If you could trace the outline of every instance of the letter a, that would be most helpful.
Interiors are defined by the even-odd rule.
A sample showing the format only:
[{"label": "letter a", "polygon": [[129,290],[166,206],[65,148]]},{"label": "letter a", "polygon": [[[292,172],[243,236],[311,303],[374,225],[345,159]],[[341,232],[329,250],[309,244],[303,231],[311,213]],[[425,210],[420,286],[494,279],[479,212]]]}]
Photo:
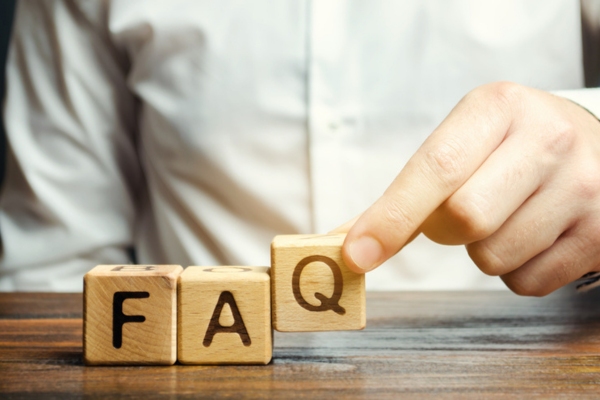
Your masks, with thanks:
[{"label": "letter a", "polygon": [[[237,333],[240,337],[245,347],[251,346],[251,340],[235,300],[232,293],[228,291],[225,291],[221,293],[213,313],[202,344],[206,347],[210,346],[216,333]],[[234,323],[228,327],[222,326],[219,321],[222,310],[225,303],[229,305],[233,315]]]}]

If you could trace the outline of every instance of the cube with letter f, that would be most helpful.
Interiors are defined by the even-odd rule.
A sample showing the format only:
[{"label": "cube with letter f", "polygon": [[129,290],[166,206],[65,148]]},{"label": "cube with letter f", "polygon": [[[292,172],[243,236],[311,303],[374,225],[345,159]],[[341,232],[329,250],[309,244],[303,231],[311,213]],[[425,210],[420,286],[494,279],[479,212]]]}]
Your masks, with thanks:
[{"label": "cube with letter f", "polygon": [[364,275],[351,272],[342,260],[341,249],[345,238],[345,234],[333,234],[329,235],[283,235],[275,237],[271,245],[272,265],[272,283],[273,319],[274,328],[279,331],[318,331],[351,330],[364,329],[366,322],[365,286]]},{"label": "cube with letter f", "polygon": [[84,362],[89,365],[137,365],[172,365],[176,360],[177,279],[183,268],[178,265],[99,265],[87,273],[84,278]]}]

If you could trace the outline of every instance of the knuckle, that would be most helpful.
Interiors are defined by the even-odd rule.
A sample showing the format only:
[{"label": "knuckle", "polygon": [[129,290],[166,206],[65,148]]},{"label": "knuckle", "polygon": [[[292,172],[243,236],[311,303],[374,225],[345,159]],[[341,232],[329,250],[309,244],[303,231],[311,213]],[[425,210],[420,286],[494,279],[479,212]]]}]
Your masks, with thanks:
[{"label": "knuckle", "polygon": [[490,236],[495,230],[494,225],[489,213],[485,211],[487,209],[485,200],[476,194],[471,193],[464,195],[457,195],[453,196],[444,203],[445,211],[457,229],[468,242],[472,242],[484,239]]},{"label": "knuckle", "polygon": [[504,105],[511,106],[520,98],[522,91],[522,86],[512,82],[502,81],[500,82],[495,82],[484,86],[488,94],[497,102]]},{"label": "knuckle", "polygon": [[481,271],[487,275],[494,276],[499,276],[507,272],[508,267],[504,259],[498,256],[495,251],[483,241],[472,243],[466,246],[469,256]]},{"label": "knuckle", "polygon": [[383,210],[383,218],[385,222],[391,227],[402,226],[414,226],[415,222],[409,216],[415,214],[406,209],[406,205],[393,200],[394,199],[389,199],[389,201],[386,201]]},{"label": "knuckle", "polygon": [[521,278],[513,277],[508,278],[502,278],[507,287],[516,294],[521,296],[540,297],[548,294],[546,287],[540,283],[536,278],[531,277],[525,280]]},{"label": "knuckle", "polygon": [[577,138],[577,128],[573,123],[565,119],[560,119],[559,121],[555,121],[544,134],[543,139],[543,147],[544,151],[551,155],[560,156],[570,153],[575,145]]},{"label": "knuckle", "polygon": [[469,93],[465,98],[476,102],[485,101],[497,106],[501,110],[505,110],[511,108],[520,103],[523,90],[522,86],[512,82],[500,81],[480,86]]},{"label": "knuckle", "polygon": [[[596,233],[593,235],[582,228],[578,228],[578,234],[575,233],[569,236],[568,240],[563,241],[563,243],[557,256],[557,265],[554,270],[557,280],[561,281],[568,280],[568,276],[567,272],[574,269],[578,269],[587,257],[592,254],[597,245],[598,234]],[[596,231],[598,228],[598,224],[592,223],[588,226]],[[572,230],[575,232],[575,228]]]},{"label": "knuckle", "polygon": [[437,178],[438,182],[443,182],[444,185],[452,188],[457,186],[463,181],[465,173],[465,152],[459,144],[454,141],[448,140],[439,144],[433,149],[425,153],[426,160],[425,164],[431,171],[433,175]]},{"label": "knuckle", "polygon": [[[571,271],[573,271],[575,266],[573,262],[563,262],[556,266],[555,268],[551,269],[552,279],[555,284],[552,286],[557,287],[561,287],[570,282]],[[546,288],[547,292],[551,291]]]},{"label": "knuckle", "polygon": [[590,200],[594,200],[600,196],[600,174],[597,173],[598,169],[592,168],[584,168],[578,173],[578,177],[574,181],[574,194],[578,199],[590,201]]}]

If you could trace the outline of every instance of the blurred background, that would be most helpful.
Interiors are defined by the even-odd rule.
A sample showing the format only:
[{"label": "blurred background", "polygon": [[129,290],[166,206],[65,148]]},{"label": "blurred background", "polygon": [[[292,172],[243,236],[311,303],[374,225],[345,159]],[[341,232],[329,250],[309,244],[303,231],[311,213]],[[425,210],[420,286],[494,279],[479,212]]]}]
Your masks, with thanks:
[{"label": "blurred background", "polygon": [[[15,0],[0,0],[0,94],[3,100],[5,84],[4,80],[5,76],[5,65],[7,49],[10,35],[15,4]],[[0,112],[0,187],[2,186],[5,167],[5,160],[6,148],[4,130],[4,124],[2,119],[2,115]]]},{"label": "blurred background", "polygon": [[[581,0],[581,4],[583,11],[582,25],[584,60],[585,75],[587,87],[600,87],[600,0]],[[14,14],[16,0],[0,0],[0,97],[3,103],[5,87],[5,68],[7,51]],[[2,114],[0,111],[0,188],[1,190],[5,170],[6,144],[4,130],[4,124],[2,118]]]}]

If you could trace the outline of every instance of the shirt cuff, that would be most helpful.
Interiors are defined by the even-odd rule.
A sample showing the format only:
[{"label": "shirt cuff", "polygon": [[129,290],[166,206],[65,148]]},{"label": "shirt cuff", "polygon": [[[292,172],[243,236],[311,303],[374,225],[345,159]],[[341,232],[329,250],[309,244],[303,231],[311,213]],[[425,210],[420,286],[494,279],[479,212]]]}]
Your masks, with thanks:
[{"label": "shirt cuff", "polygon": [[558,96],[568,99],[581,106],[600,120],[600,88],[590,88],[586,89],[568,90],[556,91],[551,92]]}]

